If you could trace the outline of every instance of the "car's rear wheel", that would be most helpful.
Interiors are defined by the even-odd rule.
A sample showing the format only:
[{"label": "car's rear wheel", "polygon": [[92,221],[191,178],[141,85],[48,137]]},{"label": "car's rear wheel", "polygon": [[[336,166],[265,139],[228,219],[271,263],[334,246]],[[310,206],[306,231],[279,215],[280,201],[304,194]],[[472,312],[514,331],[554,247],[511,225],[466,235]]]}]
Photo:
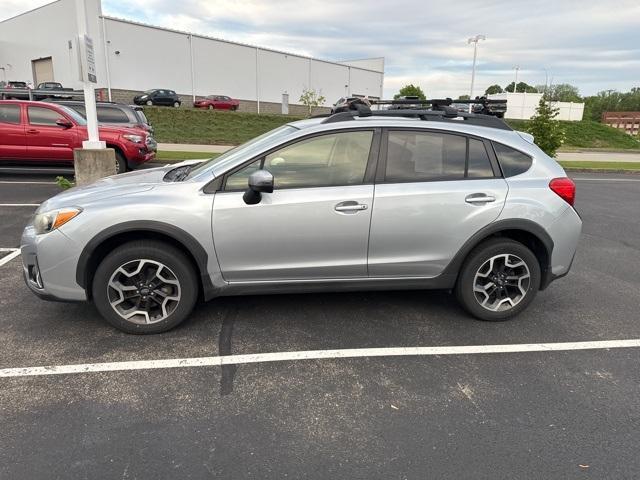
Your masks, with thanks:
[{"label": "car's rear wheel", "polygon": [[215,107],[211,104],[209,104],[207,108],[209,109],[207,110],[213,110],[214,108]]},{"label": "car's rear wheel", "polygon": [[177,102],[177,101],[173,103],[173,106],[176,108],[180,107],[180,102]]},{"label": "car's rear wheel", "polygon": [[191,313],[196,303],[198,291],[197,279],[192,264],[182,252],[168,244],[156,241],[133,241],[114,249],[99,265],[94,276],[92,288],[93,301],[101,315],[113,326],[128,333],[141,334],[159,333],[172,329],[185,320]]},{"label": "car's rear wheel", "polygon": [[537,294],[541,280],[540,266],[537,258],[524,244],[508,239],[493,239],[482,243],[469,254],[462,267],[455,290],[457,298],[465,309],[478,319],[489,321],[500,321],[508,319],[518,314],[528,306]]},{"label": "car's rear wheel", "polygon": [[145,102],[147,106],[151,106],[153,105],[153,101],[152,100],[148,100]]}]

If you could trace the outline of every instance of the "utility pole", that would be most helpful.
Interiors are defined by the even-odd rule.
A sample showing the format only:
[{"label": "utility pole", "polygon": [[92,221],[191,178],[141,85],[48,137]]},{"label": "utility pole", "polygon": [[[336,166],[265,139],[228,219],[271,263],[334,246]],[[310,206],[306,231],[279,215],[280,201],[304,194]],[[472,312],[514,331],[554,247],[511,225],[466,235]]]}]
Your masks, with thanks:
[{"label": "utility pole", "polygon": [[518,72],[520,67],[517,65],[513,68],[515,68],[515,74],[514,89],[514,93],[517,93],[518,74]]},{"label": "utility pole", "polygon": [[[477,55],[477,48],[479,40],[486,40],[485,35],[477,35],[468,39],[468,44],[474,43],[474,51],[472,68],[472,72],[470,92],[470,100],[474,99],[473,93],[474,89],[475,75],[475,71]],[[470,103],[469,108],[471,112],[472,106]]]}]

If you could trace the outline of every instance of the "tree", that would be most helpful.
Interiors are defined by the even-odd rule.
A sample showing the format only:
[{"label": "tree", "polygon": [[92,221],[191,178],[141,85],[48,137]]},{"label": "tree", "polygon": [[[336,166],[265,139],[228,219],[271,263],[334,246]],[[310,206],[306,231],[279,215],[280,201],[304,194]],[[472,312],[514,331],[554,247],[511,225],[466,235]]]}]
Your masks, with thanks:
[{"label": "tree", "polygon": [[[518,82],[516,92],[521,93],[525,92],[528,93],[538,93],[538,91],[535,87],[528,84],[524,82]],[[504,89],[505,93],[506,92],[514,93],[514,82],[509,83]]]},{"label": "tree", "polygon": [[535,114],[528,123],[526,127],[527,132],[533,135],[536,143],[542,150],[550,156],[554,157],[557,149],[561,146],[564,140],[564,129],[561,123],[554,118],[559,114],[559,109],[552,108],[550,103],[543,96],[540,101]]},{"label": "tree", "polygon": [[470,98],[470,96],[468,95],[460,95],[458,98],[458,100],[469,100]]},{"label": "tree", "polygon": [[601,121],[603,112],[612,111],[640,111],[640,88],[634,87],[628,92],[620,92],[613,90],[600,91],[597,95],[584,98],[585,105],[584,118],[596,121]]},{"label": "tree", "polygon": [[546,85],[540,85],[536,86],[537,90],[544,93],[550,101],[573,102],[581,102],[582,98],[577,87],[564,83],[566,84]]},{"label": "tree", "polygon": [[326,99],[318,92],[313,89],[304,89],[300,97],[299,102],[308,107],[309,116],[311,116],[313,108],[323,105]]},{"label": "tree", "polygon": [[419,86],[414,86],[413,84],[409,84],[402,87],[399,91],[399,93],[394,95],[394,99],[398,99],[404,96],[415,96],[422,100],[426,100],[426,95]]},{"label": "tree", "polygon": [[504,91],[500,85],[496,84],[495,84],[488,87],[485,92],[485,95],[497,94],[502,93]]}]

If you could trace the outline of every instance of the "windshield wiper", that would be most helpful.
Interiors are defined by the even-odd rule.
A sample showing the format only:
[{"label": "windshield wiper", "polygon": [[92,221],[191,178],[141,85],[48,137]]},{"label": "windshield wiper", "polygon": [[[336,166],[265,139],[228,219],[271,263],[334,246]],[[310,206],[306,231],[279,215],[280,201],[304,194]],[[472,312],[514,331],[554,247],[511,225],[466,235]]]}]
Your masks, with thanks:
[{"label": "windshield wiper", "polygon": [[169,182],[179,182],[185,180],[193,168],[194,168],[201,163],[195,163],[193,164],[187,165],[175,168],[166,173],[163,180]]}]

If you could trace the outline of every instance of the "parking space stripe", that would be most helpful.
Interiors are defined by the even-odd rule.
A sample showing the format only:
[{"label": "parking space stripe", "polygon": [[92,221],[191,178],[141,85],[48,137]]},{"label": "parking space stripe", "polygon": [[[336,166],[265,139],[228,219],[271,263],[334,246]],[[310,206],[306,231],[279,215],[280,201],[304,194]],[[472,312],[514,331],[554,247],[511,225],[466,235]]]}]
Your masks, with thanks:
[{"label": "parking space stripe", "polygon": [[597,178],[577,177],[573,177],[573,180],[582,181],[598,181],[619,182],[640,182],[640,179],[630,179],[608,178]]},{"label": "parking space stripe", "polygon": [[48,185],[56,185],[56,182],[35,181],[0,181],[0,184],[29,184]]},{"label": "parking space stripe", "polygon": [[154,369],[189,368],[287,361],[354,358],[420,356],[521,353],[532,352],[551,352],[585,350],[627,348],[640,348],[640,339],[550,343],[491,345],[414,347],[371,348],[282,352],[221,356],[151,360],[65,365],[57,365],[0,369],[0,377],[46,376],[53,375],[123,371]]},{"label": "parking space stripe", "polygon": [[[11,249],[11,253],[8,254],[0,259],[0,267],[6,264],[10,261],[19,256],[21,252],[20,249]],[[10,249],[2,249],[2,251],[7,251]]]},{"label": "parking space stripe", "polygon": [[19,203],[7,203],[3,204],[0,204],[0,207],[36,207],[40,206],[40,204],[36,204],[26,203],[23,204]]}]

